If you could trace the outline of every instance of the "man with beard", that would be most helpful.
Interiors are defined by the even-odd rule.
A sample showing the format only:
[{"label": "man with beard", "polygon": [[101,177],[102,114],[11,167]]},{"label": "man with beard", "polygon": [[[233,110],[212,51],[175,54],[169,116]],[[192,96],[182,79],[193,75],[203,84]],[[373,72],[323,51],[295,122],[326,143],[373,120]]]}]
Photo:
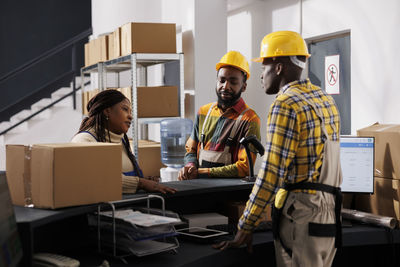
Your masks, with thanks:
[{"label": "man with beard", "polygon": [[268,114],[266,144],[262,165],[243,214],[238,223],[238,231],[234,240],[221,242],[213,247],[220,249],[240,246],[245,243],[251,252],[252,235],[262,212],[268,204],[273,203],[273,231],[275,243],[276,266],[331,266],[337,249],[341,244],[341,198],[340,185],[342,180],[340,164],[340,118],[338,109],[333,98],[319,87],[312,84],[309,79],[301,79],[301,74],[306,65],[306,59],[310,56],[305,40],[295,31],[278,31],[266,35],[261,43],[260,57],[253,61],[262,62],[261,84],[266,94],[277,94]]},{"label": "man with beard", "polygon": [[[250,76],[249,67],[247,60],[242,54],[236,51],[228,51],[216,65],[217,74],[216,91],[218,101],[202,106],[198,111],[192,133],[186,144],[185,166],[179,171],[179,180],[183,180],[192,179],[200,177],[244,177],[249,175],[249,161],[246,155],[245,149],[239,143],[241,138],[254,135],[260,140],[260,120],[258,116],[244,101],[241,97],[242,92],[246,91],[247,80]],[[256,153],[251,151],[252,163],[256,158]]]}]

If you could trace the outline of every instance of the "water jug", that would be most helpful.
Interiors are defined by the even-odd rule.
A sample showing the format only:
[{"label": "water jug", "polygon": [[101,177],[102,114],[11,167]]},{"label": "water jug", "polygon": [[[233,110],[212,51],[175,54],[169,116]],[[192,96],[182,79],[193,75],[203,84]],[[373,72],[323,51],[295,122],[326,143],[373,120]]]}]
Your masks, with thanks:
[{"label": "water jug", "polygon": [[160,129],[161,145],[161,162],[168,167],[160,170],[161,181],[166,181],[177,180],[179,170],[184,164],[184,156],[186,152],[185,147],[186,142],[190,135],[193,127],[193,123],[190,119],[178,118],[171,119],[165,119],[161,121]]}]

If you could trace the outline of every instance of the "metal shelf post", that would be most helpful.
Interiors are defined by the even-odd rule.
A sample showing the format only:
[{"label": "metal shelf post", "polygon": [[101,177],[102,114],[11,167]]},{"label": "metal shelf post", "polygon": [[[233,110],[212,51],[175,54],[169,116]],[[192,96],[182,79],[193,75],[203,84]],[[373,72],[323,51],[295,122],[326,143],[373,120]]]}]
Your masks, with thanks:
[{"label": "metal shelf post", "polygon": [[[179,61],[179,84],[176,84],[179,90],[178,95],[179,117],[184,118],[185,114],[184,107],[184,100],[185,96],[184,89],[184,55],[181,53],[172,54],[164,53],[160,54],[146,53],[132,53],[134,54],[123,56],[118,58],[81,68],[81,77],[82,77],[87,73],[98,73],[98,86],[99,90],[103,90],[107,88],[107,72],[113,72],[118,73],[117,82],[119,88],[120,86],[119,73],[123,71],[130,71],[132,106],[132,134],[133,152],[137,158],[141,157],[138,153],[139,123],[145,124],[150,123],[159,123],[164,118],[138,118],[138,114],[137,103],[138,105],[137,87],[141,85],[147,85],[147,67],[153,65],[176,61]],[[84,83],[83,78],[82,79],[82,84]],[[140,78],[138,74],[140,71]]]}]

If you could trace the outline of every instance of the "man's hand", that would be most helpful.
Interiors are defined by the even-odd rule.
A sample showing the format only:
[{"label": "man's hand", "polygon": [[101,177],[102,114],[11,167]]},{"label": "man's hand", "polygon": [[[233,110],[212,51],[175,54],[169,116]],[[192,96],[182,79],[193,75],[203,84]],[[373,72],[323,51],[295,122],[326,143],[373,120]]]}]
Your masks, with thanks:
[{"label": "man's hand", "polygon": [[180,169],[178,176],[178,180],[183,180],[196,179],[198,176],[198,172],[197,167],[193,166],[186,166]]},{"label": "man's hand", "polygon": [[228,241],[223,241],[218,244],[213,244],[213,248],[221,250],[225,250],[225,249],[233,247],[233,248],[237,248],[244,244],[248,245],[247,246],[247,250],[250,254],[251,253],[253,252],[252,245],[252,240],[253,234],[251,233],[245,233],[244,231],[240,230],[239,230],[235,236],[234,240]]},{"label": "man's hand", "polygon": [[139,181],[139,188],[140,188],[148,192],[160,192],[164,194],[169,193],[175,193],[177,190],[173,188],[160,184],[157,182],[144,178],[140,178]]}]

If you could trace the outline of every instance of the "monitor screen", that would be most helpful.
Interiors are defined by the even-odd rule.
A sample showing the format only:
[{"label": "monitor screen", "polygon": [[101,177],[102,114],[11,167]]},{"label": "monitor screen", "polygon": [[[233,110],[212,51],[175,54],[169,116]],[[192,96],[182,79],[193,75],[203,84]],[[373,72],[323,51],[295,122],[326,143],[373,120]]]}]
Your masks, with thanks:
[{"label": "monitor screen", "polygon": [[342,192],[361,193],[374,193],[374,137],[345,136],[341,136],[340,141],[340,151],[341,165],[343,177],[343,181],[341,187]]}]

